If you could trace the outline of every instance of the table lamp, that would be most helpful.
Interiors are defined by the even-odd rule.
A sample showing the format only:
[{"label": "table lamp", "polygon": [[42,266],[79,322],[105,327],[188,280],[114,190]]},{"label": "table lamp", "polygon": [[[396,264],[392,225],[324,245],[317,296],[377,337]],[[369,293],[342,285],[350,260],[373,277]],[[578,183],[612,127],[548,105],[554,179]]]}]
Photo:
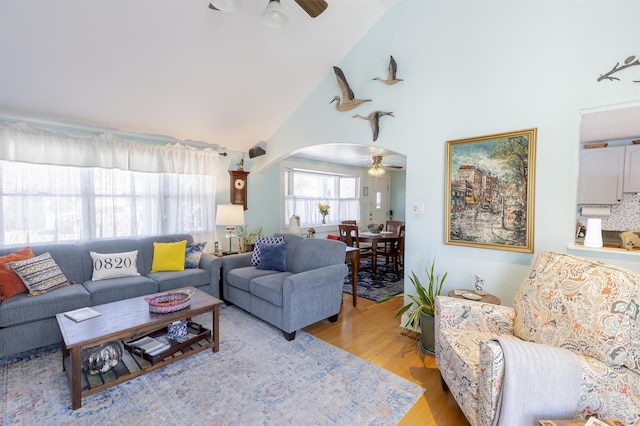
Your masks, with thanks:
[{"label": "table lamp", "polygon": [[216,212],[216,225],[221,226],[226,226],[226,233],[225,238],[229,239],[229,249],[228,253],[231,253],[231,238],[235,236],[234,233],[237,225],[244,225],[244,209],[243,205],[235,205],[229,204],[227,205],[218,205]]}]

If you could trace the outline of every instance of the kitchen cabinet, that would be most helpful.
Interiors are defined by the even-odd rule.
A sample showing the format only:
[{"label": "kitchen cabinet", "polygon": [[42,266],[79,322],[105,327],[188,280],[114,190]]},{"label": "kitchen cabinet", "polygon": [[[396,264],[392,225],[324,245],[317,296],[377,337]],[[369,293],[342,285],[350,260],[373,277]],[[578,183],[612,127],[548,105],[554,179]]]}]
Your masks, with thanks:
[{"label": "kitchen cabinet", "polygon": [[[619,147],[584,149],[580,151],[580,155],[578,185],[578,204],[619,204],[622,200],[625,159],[625,146],[617,146]],[[640,157],[637,161],[640,167]],[[640,169],[634,173],[640,174]]]},{"label": "kitchen cabinet", "polygon": [[625,153],[624,178],[623,192],[640,193],[640,145],[635,144],[625,146]]}]

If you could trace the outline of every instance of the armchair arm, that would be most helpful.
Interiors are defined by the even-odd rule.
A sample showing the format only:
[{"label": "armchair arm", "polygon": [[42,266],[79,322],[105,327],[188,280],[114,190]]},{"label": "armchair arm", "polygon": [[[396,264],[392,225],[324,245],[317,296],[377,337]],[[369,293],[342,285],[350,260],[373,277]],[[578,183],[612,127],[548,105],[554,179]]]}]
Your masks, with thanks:
[{"label": "armchair arm", "polygon": [[219,290],[219,286],[220,272],[222,265],[222,261],[220,258],[216,257],[211,254],[203,253],[200,260],[199,267],[205,270],[210,273],[210,278],[211,294],[216,297],[220,297]]},{"label": "armchair arm", "polygon": [[348,272],[348,267],[344,264],[331,265],[291,275],[285,279],[283,290],[283,327],[284,332],[291,332],[323,319],[339,314],[342,300],[342,291],[344,279]]},{"label": "armchair arm", "polygon": [[513,308],[504,306],[466,300],[444,296],[438,296],[436,299],[436,329],[447,328],[453,328],[463,330],[473,330],[477,332],[482,332],[500,334],[513,334],[513,327],[515,316],[515,312]]},{"label": "armchair arm", "polygon": [[248,252],[246,253],[236,254],[222,257],[222,269],[223,273],[230,270],[237,268],[250,266],[250,261],[252,256],[252,252]]},{"label": "armchair arm", "polygon": [[342,290],[342,284],[348,272],[348,267],[344,264],[338,265],[331,265],[291,275],[285,279],[283,292],[285,298],[290,297],[293,293],[302,291],[311,290],[315,288],[324,287],[328,285],[337,287],[336,283],[339,283],[340,293]]},{"label": "armchair arm", "polygon": [[490,340],[480,342],[480,358],[478,384],[479,391],[478,398],[479,398],[478,405],[480,424],[485,425],[491,425],[496,417],[499,399],[502,391],[502,387],[504,376],[504,355],[502,348],[498,342]]}]

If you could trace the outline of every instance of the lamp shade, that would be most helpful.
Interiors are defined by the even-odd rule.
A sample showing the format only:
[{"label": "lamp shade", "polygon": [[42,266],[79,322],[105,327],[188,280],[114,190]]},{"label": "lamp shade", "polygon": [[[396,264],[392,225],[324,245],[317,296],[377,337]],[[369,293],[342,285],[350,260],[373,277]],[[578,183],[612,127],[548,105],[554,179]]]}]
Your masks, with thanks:
[{"label": "lamp shade", "polygon": [[240,0],[211,0],[211,5],[217,10],[224,12],[234,12],[238,9],[238,4]]},{"label": "lamp shade", "polygon": [[587,227],[584,242],[584,247],[598,248],[603,247],[602,230],[602,220],[598,218],[589,218],[587,222]]},{"label": "lamp shade", "polygon": [[282,27],[286,25],[288,21],[288,17],[284,9],[280,3],[280,0],[270,0],[266,8],[262,13],[262,21],[265,25],[273,28],[277,28]]},{"label": "lamp shade", "polygon": [[223,226],[229,226],[244,225],[244,209],[243,205],[218,205],[216,212],[216,225]]}]

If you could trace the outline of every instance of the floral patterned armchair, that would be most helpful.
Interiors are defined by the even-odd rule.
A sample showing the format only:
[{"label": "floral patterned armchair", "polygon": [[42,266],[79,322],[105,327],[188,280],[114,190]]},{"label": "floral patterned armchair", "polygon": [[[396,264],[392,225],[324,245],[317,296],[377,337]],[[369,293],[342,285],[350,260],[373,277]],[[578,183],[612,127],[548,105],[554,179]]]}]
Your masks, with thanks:
[{"label": "floral patterned armchair", "polygon": [[[640,299],[640,274],[593,260],[560,253],[544,252],[536,258],[513,301],[513,308],[441,296],[436,299],[436,361],[442,377],[443,390],[449,390],[472,425],[495,425],[503,385],[505,364],[501,345],[492,339],[496,336],[567,349],[576,355],[581,371],[580,396],[574,418],[581,419],[594,414],[601,418],[610,417],[617,418],[631,425],[640,426],[640,325],[638,320]],[[538,365],[542,376],[545,371],[544,365]]]}]

